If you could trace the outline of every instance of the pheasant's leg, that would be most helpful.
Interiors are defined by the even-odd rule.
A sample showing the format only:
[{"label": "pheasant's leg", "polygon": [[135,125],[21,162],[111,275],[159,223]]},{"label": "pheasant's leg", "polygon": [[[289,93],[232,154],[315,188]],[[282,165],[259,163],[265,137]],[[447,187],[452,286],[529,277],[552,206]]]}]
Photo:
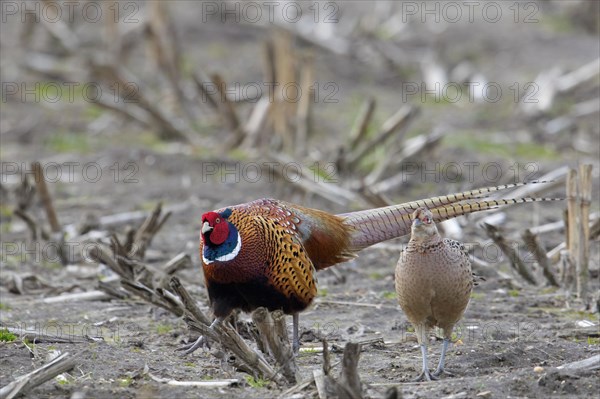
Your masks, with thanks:
[{"label": "pheasant's leg", "polygon": [[[175,350],[184,351],[181,356],[183,357],[188,355],[192,353],[201,347],[206,346],[210,348],[209,339],[202,334],[196,341],[190,344],[185,345]],[[214,330],[215,327],[223,322],[224,318],[220,317],[216,317],[209,327],[210,330]]]},{"label": "pheasant's leg", "polygon": [[443,341],[442,350],[440,360],[438,366],[436,370],[432,375],[436,377],[440,376],[441,374],[445,373],[450,375],[451,373],[447,372],[444,368],[445,362],[445,357],[449,342],[449,338],[445,338]]},{"label": "pheasant's leg", "polygon": [[230,324],[231,324],[236,332],[239,333],[237,326],[238,316],[239,313],[237,311],[233,311],[229,319]]},{"label": "pheasant's leg", "polygon": [[293,320],[293,337],[292,346],[293,352],[296,356],[298,354],[300,345],[299,338],[299,314],[295,312],[292,316]]},{"label": "pheasant's leg", "polygon": [[431,374],[428,368],[427,347],[424,343],[419,346],[421,347],[422,359],[422,372],[412,381],[425,381],[438,380],[435,376]]},{"label": "pheasant's leg", "polygon": [[415,332],[420,345],[422,356],[422,372],[412,381],[427,381],[436,380],[437,378],[430,373],[428,366],[427,345],[427,338],[429,329],[422,325],[420,326],[415,326]]}]

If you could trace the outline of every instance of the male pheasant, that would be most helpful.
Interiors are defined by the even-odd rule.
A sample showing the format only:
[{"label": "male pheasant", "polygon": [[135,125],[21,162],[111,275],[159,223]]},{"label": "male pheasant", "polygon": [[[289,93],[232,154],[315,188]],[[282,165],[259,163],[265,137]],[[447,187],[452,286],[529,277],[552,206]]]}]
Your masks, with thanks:
[{"label": "male pheasant", "polygon": [[[298,314],[310,305],[317,293],[315,270],[320,270],[355,257],[358,251],[380,242],[405,235],[410,232],[410,214],[419,207],[430,207],[437,222],[477,211],[490,209],[502,205],[543,200],[535,198],[500,200],[481,200],[489,193],[525,184],[521,183],[480,189],[380,208],[337,215],[273,199],[262,199],[205,213],[202,217],[200,252],[206,285],[212,309],[216,318],[212,326],[222,321],[236,308],[249,312],[261,306],[271,310],[282,309],[285,313],[293,315],[293,348],[296,353],[299,347],[298,324]],[[201,338],[184,353],[191,353],[202,344]]]},{"label": "male pheasant", "polygon": [[[414,328],[422,354],[422,372],[415,380],[428,380],[435,379],[444,372],[445,355],[455,325],[461,318],[469,302],[473,283],[470,260],[465,247],[459,242],[440,236],[436,227],[433,214],[425,208],[418,208],[412,215],[413,221],[410,241],[401,254],[396,267],[395,283],[399,304]],[[441,356],[437,370],[431,375],[427,363],[427,340],[429,330],[435,326],[441,327],[444,337]]]}]

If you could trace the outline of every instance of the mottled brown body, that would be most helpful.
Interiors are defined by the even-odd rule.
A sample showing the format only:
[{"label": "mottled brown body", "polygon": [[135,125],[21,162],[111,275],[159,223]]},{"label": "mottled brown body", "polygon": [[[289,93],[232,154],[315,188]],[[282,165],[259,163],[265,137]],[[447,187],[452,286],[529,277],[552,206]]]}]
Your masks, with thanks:
[{"label": "mottled brown body", "polygon": [[[395,285],[400,306],[413,326],[422,349],[423,361],[423,370],[418,379],[432,379],[443,372],[445,353],[455,325],[462,317],[468,305],[473,285],[473,276],[471,270],[471,263],[465,248],[462,244],[456,241],[442,238],[439,234],[431,212],[424,208],[419,208],[412,215],[413,221],[410,240],[406,248],[401,254],[396,267]],[[444,344],[438,368],[434,374],[430,374],[427,364],[427,343],[429,330],[434,326],[441,327],[444,335]]]},{"label": "mottled brown body", "polygon": [[411,240],[407,247],[402,253],[396,268],[395,279],[396,289],[400,305],[410,322],[422,333],[417,335],[420,343],[429,329],[435,326],[443,328],[445,337],[450,338],[454,325],[461,319],[468,304],[473,285],[473,280],[469,258],[463,245],[450,239],[441,239],[438,234],[435,239],[422,242]]}]

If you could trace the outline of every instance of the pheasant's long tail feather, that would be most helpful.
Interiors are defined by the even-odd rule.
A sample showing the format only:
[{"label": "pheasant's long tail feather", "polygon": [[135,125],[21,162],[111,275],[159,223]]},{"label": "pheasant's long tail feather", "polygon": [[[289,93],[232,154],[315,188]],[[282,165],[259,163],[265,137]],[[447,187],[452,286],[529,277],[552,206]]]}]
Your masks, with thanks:
[{"label": "pheasant's long tail feather", "polygon": [[512,199],[482,200],[487,194],[509,188],[516,187],[532,183],[519,183],[501,186],[484,188],[465,192],[421,200],[385,207],[337,215],[343,218],[345,223],[353,228],[349,245],[350,251],[357,251],[380,242],[405,235],[410,233],[411,223],[410,216],[417,207],[424,207],[430,209],[434,216],[435,221],[438,222],[467,214],[496,208],[503,205],[531,202],[558,200],[553,198],[526,198]]},{"label": "pheasant's long tail feather", "polygon": [[540,198],[524,197],[526,198],[509,199],[487,200],[478,201],[474,202],[456,203],[430,209],[434,216],[434,220],[438,222],[454,218],[459,216],[486,210],[494,209],[504,205],[508,205],[533,202],[556,201],[564,200],[561,198]]},{"label": "pheasant's long tail feather", "polygon": [[358,219],[362,218],[363,214],[369,214],[373,211],[392,209],[403,207],[413,210],[419,207],[433,208],[462,201],[474,199],[482,199],[488,197],[493,193],[507,189],[515,188],[527,185],[549,183],[548,181],[533,181],[531,182],[523,182],[483,188],[465,191],[463,192],[414,201],[397,205],[380,208],[340,214],[338,216],[345,218],[349,221],[355,218]]}]

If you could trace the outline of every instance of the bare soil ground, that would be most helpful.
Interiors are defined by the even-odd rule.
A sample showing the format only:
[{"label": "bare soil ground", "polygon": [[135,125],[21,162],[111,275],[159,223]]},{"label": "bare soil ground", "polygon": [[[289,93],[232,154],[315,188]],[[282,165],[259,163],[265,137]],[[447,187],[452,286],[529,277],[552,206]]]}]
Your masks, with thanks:
[{"label": "bare soil ground", "polygon": [[[300,318],[302,346],[319,348],[322,337],[332,345],[332,364],[339,362],[345,342],[364,342],[359,369],[367,397],[383,397],[392,386],[405,398],[465,397],[590,398],[600,392],[600,371],[566,371],[555,367],[599,354],[597,304],[586,309],[570,292],[545,286],[539,268],[530,262],[541,284],[531,287],[514,274],[505,258],[490,263],[504,278],[485,268],[475,269],[488,279],[477,287],[445,363],[453,375],[428,383],[411,383],[420,370],[420,351],[394,295],[393,271],[405,237],[365,250],[357,259],[319,273],[319,298]],[[77,270],[64,267],[31,247],[26,226],[8,212],[14,204],[13,195],[2,198],[1,325],[33,330],[50,335],[81,338],[87,335],[103,338],[97,342],[24,344],[21,340],[0,343],[0,376],[1,386],[41,365],[52,350],[80,354],[78,364],[63,380],[52,380],[33,390],[28,397],[45,398],[74,397],[75,392],[90,398],[140,398],[163,397],[249,398],[277,397],[288,388],[264,381],[250,380],[204,349],[182,359],[174,350],[192,338],[183,321],[162,310],[136,299],[48,303],[43,300],[61,291],[78,292],[93,290],[109,271],[93,263],[79,263]],[[101,165],[102,177],[96,182],[85,181],[78,166],[72,179],[49,184],[61,224],[79,223],[87,214],[102,216],[137,210],[148,211],[158,200],[174,208],[174,214],[154,240],[146,260],[157,267],[182,251],[191,255],[193,266],[177,274],[205,310],[209,308],[197,251],[200,216],[205,211],[262,197],[277,197],[333,212],[349,211],[315,196],[307,196],[281,181],[221,180],[221,175],[203,176],[205,164],[244,165],[244,155],[216,154],[209,148],[188,149],[156,141],[150,133],[136,129],[85,136],[79,129],[91,117],[72,105],[61,108],[11,101],[2,103],[2,132],[2,162],[21,165],[38,159],[42,164],[72,162]],[[505,176],[490,182],[479,175],[473,180],[452,184],[425,176],[392,195],[399,202],[509,181],[515,165],[536,164],[535,178],[560,166],[592,163],[597,177],[599,136],[597,128],[567,131],[551,137],[536,133],[535,121],[519,119],[512,104],[471,106],[464,109],[454,104],[424,104],[413,134],[442,126],[452,132],[429,162],[498,162]],[[472,51],[473,61],[482,72],[504,83],[529,81],[551,64],[568,71],[598,57],[597,38],[565,22],[566,17],[549,13],[537,24],[475,25],[468,29],[449,29],[437,45],[457,60]],[[369,94],[379,99],[382,114],[388,115],[398,109],[398,70],[348,59],[321,49],[316,52],[316,71],[323,81],[336,81],[340,88],[340,104],[316,107],[315,116],[324,145],[334,143],[351,124],[360,99]],[[256,57],[266,33],[254,28],[196,24],[183,6],[177,8],[191,64],[229,73],[229,78],[248,81],[260,79],[261,63]],[[502,228],[515,240],[522,229],[562,219],[564,203],[511,207]],[[239,379],[234,387],[212,389],[172,386],[154,381],[144,372],[145,366],[154,376],[182,381]],[[14,274],[25,276],[30,272],[49,284],[45,288],[25,283],[25,295],[8,290]],[[297,361],[305,379],[323,364],[320,352],[303,352]],[[481,227],[466,223],[462,241],[481,244],[488,241]],[[594,271],[590,292],[598,293],[599,248],[597,239],[591,246],[590,268]],[[39,118],[47,124],[21,135],[13,128],[28,118]],[[123,169],[116,180],[112,167],[116,162],[122,168],[132,162],[137,168],[132,177],[138,181],[126,183]],[[562,230],[541,237],[547,249],[565,240]],[[441,341],[431,337],[430,364],[438,363]],[[3,58],[18,53],[16,45],[3,34]],[[8,175],[3,171],[2,185],[12,190],[22,175]],[[315,387],[299,391],[295,397],[317,397]],[[413,45],[428,47],[431,37],[415,37]],[[592,210],[598,211],[598,186],[595,182]],[[2,81],[15,78],[9,68]],[[547,195],[565,196],[561,189]],[[115,229],[122,235],[124,225]]]}]

